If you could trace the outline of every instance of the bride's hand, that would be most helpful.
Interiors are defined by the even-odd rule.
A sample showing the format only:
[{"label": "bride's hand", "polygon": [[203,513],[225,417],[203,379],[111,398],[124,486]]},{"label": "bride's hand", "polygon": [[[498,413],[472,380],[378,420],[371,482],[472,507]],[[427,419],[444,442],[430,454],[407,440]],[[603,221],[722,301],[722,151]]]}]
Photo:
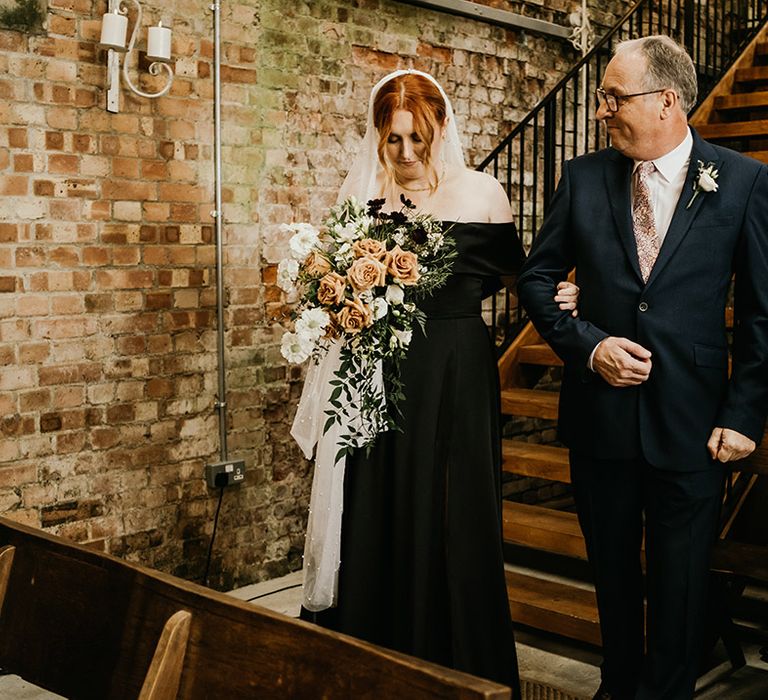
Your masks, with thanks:
[{"label": "bride's hand", "polygon": [[577,309],[579,291],[579,287],[568,281],[561,281],[557,286],[557,292],[553,300],[557,302],[561,310],[570,310],[573,317],[578,316],[578,307]]}]

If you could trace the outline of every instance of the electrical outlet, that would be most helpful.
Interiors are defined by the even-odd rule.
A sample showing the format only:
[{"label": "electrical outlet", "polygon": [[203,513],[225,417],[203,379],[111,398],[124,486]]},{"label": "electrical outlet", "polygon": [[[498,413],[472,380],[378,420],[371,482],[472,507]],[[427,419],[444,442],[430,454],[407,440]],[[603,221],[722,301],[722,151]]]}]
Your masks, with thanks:
[{"label": "electrical outlet", "polygon": [[232,486],[241,484],[244,480],[245,474],[245,465],[244,460],[231,460],[207,465],[206,466],[206,479],[207,483],[210,488],[217,488],[225,486]]}]

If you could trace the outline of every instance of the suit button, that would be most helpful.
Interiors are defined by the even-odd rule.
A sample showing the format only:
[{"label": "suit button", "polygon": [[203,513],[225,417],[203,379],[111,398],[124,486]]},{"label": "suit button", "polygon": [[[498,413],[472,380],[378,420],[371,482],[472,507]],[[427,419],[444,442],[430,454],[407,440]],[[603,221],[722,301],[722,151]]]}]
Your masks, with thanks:
[{"label": "suit button", "polygon": [[639,304],[638,309],[639,307],[639,311],[643,312],[647,311],[649,307],[647,303],[644,301]]}]

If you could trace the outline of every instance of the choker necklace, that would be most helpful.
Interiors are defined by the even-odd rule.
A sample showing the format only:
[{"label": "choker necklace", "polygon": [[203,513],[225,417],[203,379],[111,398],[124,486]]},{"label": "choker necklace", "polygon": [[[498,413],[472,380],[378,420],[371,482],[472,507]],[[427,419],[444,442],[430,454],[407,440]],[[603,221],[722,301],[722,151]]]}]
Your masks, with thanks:
[{"label": "choker necklace", "polygon": [[[423,192],[428,191],[432,188],[430,186],[419,188],[413,188],[407,187],[403,185],[397,185],[403,190],[409,192]],[[445,163],[443,166],[441,173],[438,177],[435,189],[445,177]]]}]

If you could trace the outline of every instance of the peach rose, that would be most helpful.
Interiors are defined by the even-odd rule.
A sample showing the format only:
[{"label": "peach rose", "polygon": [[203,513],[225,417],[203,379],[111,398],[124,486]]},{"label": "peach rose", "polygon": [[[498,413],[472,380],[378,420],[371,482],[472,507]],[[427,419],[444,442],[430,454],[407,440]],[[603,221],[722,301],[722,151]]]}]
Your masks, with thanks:
[{"label": "peach rose", "polygon": [[331,271],[331,265],[327,258],[324,256],[317,250],[312,250],[303,263],[304,271],[309,275],[313,277],[321,277]]},{"label": "peach rose", "polygon": [[356,241],[353,245],[353,251],[358,258],[368,256],[372,257],[382,262],[386,262],[388,255],[385,242],[369,238]]},{"label": "peach rose", "polygon": [[346,281],[344,277],[334,272],[328,272],[320,281],[317,293],[318,302],[323,305],[328,306],[332,306],[340,303],[344,298],[344,294],[346,287]]},{"label": "peach rose", "polygon": [[415,253],[408,251],[404,251],[397,245],[390,253],[391,257],[388,266],[388,270],[394,278],[404,285],[413,285],[417,283],[420,277],[418,269],[418,258]]},{"label": "peach rose", "polygon": [[372,313],[368,306],[361,301],[357,296],[351,300],[345,301],[344,306],[338,314],[337,320],[342,329],[347,333],[351,334],[355,334],[372,325]]},{"label": "peach rose", "polygon": [[341,337],[343,331],[338,321],[337,314],[330,312],[330,321],[326,326],[323,338],[330,339],[337,339]]},{"label": "peach rose", "polygon": [[365,256],[356,259],[347,270],[347,276],[352,286],[356,291],[360,292],[368,290],[376,286],[380,286],[385,285],[387,266],[375,258],[370,256]]}]

